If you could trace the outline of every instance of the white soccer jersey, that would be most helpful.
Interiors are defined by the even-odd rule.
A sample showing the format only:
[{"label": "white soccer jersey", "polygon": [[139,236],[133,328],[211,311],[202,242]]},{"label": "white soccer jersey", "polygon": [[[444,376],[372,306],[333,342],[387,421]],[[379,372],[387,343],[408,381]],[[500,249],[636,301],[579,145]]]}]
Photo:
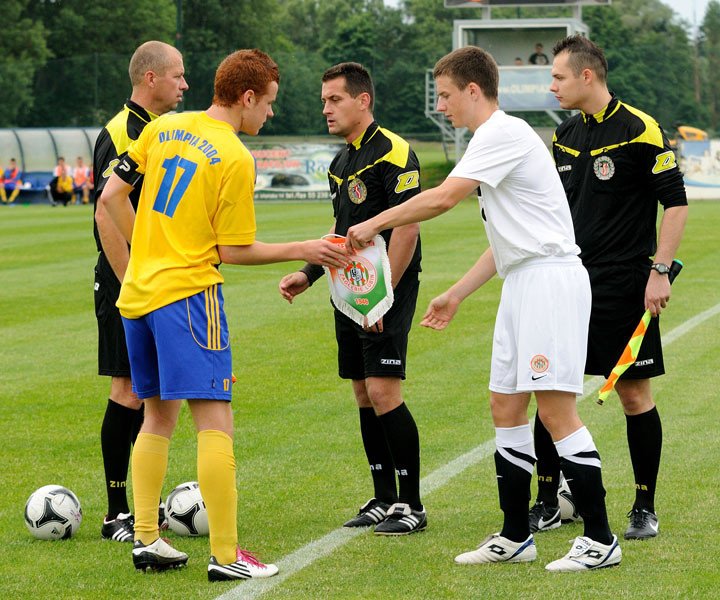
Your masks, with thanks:
[{"label": "white soccer jersey", "polygon": [[527,259],[545,256],[554,257],[578,255],[580,250],[576,244],[569,206],[559,177],[550,154],[540,138],[525,121],[498,110],[475,131],[464,156],[448,176],[477,180],[480,185],[480,205],[487,236],[493,252],[498,275],[504,278],[509,268]]}]

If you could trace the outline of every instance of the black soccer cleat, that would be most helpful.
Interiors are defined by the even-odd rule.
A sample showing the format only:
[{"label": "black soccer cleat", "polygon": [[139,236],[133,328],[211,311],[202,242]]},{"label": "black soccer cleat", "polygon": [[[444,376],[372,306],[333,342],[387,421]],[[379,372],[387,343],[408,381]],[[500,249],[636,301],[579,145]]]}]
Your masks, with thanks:
[{"label": "black soccer cleat", "polygon": [[555,529],[561,526],[561,516],[559,506],[550,506],[538,500],[529,511],[529,516],[528,514],[530,532],[533,533]]},{"label": "black soccer cleat", "polygon": [[105,518],[102,526],[101,533],[103,539],[112,540],[120,542],[133,542],[134,536],[134,515],[127,513],[119,513],[115,519],[109,520]]},{"label": "black soccer cleat", "polygon": [[658,519],[657,514],[644,508],[633,508],[626,516],[631,520],[624,535],[625,539],[630,540],[649,539],[658,536]]},{"label": "black soccer cleat", "polygon": [[145,545],[139,540],[135,540],[132,552],[133,563],[136,569],[144,571],[150,569],[156,571],[178,568],[185,566],[188,560],[188,555],[182,552],[175,550],[164,538],[159,538],[151,544]]},{"label": "black soccer cleat", "polygon": [[427,526],[427,518],[425,509],[419,510],[413,510],[407,503],[395,503],[388,509],[386,518],[374,528],[375,535],[382,535],[395,536],[411,534],[415,532],[424,530]]},{"label": "black soccer cleat", "polygon": [[387,512],[391,505],[382,501],[372,498],[361,507],[356,517],[344,523],[343,527],[349,528],[360,527],[366,527],[376,525],[385,519]]}]

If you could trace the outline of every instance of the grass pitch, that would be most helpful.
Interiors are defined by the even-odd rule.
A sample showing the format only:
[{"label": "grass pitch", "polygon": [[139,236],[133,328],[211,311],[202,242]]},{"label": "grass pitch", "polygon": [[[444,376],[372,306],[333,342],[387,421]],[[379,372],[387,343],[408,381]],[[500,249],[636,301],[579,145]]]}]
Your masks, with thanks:
[{"label": "grass pitch", "polygon": [[[101,541],[99,531],[106,510],[99,437],[110,381],[96,375],[96,324],[93,312],[93,266],[96,259],[89,208],[17,207],[0,207],[0,421],[2,425],[0,516],[0,598],[173,598],[258,597],[256,582],[209,584],[206,579],[208,539],[173,538],[175,545],[191,555],[188,569],[162,574],[138,574],[132,567],[129,544]],[[482,459],[424,498],[430,525],[424,533],[392,540],[363,532],[273,587],[260,597],[277,599],[658,598],[717,598],[720,582],[718,475],[717,391],[720,387],[720,317],[716,314],[666,344],[667,376],[655,380],[654,392],[663,420],[665,441],[657,502],[661,534],[655,541],[622,543],[623,563],[617,568],[579,575],[546,573],[543,565],[568,551],[568,540],[583,532],[580,524],[537,535],[539,558],[534,564],[479,566],[453,565],[454,555],[472,548],[501,524],[492,458]],[[327,288],[322,280],[290,306],[277,294],[277,281],[300,264],[224,268],[226,309],[231,329],[237,383],[234,392],[239,500],[239,540],[267,562],[276,562],[337,529],[372,494],[350,385],[337,378],[334,335]],[[411,334],[405,397],[420,428],[423,477],[494,437],[487,391],[492,328],[501,282],[494,280],[466,301],[448,331],[436,332],[417,327],[429,300],[463,275],[486,245],[476,203],[467,200],[446,215],[422,226],[424,268],[414,329]],[[661,323],[665,335],[720,303],[718,284],[720,203],[694,203],[679,256],[686,264]],[[603,408],[586,399],[579,407],[602,455],[610,524],[622,536],[634,494],[620,401],[613,395]],[[66,485],[80,497],[84,514],[80,530],[70,541],[46,542],[31,538],[23,522],[24,501],[35,488],[51,483]],[[332,219],[329,204],[258,204],[259,240],[271,242],[317,236],[327,231]],[[183,409],[171,449],[164,495],[181,482],[195,479],[196,436],[187,410]]]}]

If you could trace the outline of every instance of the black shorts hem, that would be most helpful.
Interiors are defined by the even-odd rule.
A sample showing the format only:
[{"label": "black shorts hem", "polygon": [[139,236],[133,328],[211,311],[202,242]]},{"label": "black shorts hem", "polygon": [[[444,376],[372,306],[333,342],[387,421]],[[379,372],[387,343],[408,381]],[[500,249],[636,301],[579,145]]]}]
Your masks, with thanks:
[{"label": "black shorts hem", "polygon": [[98,369],[98,375],[100,376],[119,377],[131,379],[131,371],[123,371],[104,369]]},{"label": "black shorts hem", "polygon": [[402,380],[406,380],[406,376],[405,372],[399,373],[382,372],[380,373],[365,373],[362,377],[358,377],[346,374],[339,372],[338,374],[341,379],[351,380],[355,380],[359,381],[364,380],[370,377],[389,378],[397,378]]}]

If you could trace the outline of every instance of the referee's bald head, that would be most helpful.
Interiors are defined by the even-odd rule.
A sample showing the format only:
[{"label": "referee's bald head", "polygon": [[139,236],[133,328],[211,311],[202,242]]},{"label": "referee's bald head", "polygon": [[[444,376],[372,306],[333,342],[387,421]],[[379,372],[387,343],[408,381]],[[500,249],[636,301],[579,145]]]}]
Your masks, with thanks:
[{"label": "referee's bald head", "polygon": [[129,66],[129,74],[133,88],[141,85],[147,72],[152,71],[160,76],[164,75],[167,70],[173,65],[174,60],[180,53],[176,48],[168,44],[158,41],[148,41],[139,46],[133,54]]}]

